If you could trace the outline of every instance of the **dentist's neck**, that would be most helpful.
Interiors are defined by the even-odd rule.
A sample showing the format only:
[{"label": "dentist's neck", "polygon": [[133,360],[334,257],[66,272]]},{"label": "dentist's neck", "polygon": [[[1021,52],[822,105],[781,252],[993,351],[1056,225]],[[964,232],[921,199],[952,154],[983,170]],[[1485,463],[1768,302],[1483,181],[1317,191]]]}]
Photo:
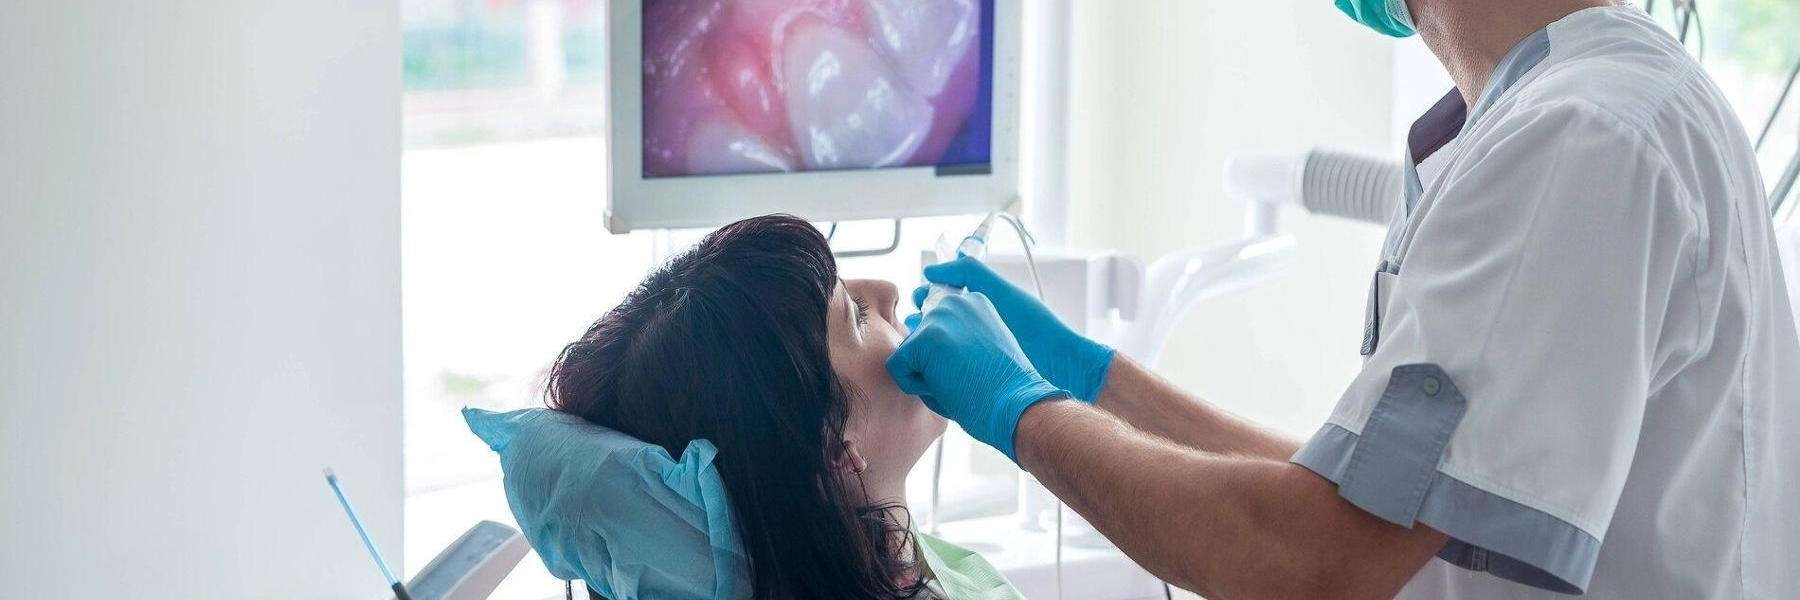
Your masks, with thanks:
[{"label": "dentist's neck", "polygon": [[1500,62],[1515,45],[1526,37],[1569,15],[1584,9],[1617,4],[1616,0],[1408,0],[1420,37],[1445,66],[1467,104],[1472,107]]}]

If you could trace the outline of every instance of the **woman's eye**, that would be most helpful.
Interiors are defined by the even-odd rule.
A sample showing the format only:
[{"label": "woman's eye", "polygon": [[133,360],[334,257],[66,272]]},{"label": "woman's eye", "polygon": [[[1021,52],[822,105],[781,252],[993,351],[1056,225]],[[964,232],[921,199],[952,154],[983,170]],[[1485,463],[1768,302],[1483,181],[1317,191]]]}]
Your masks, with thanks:
[{"label": "woman's eye", "polygon": [[851,296],[856,308],[856,320],[859,325],[866,325],[868,321],[869,306],[864,299],[859,296]]}]

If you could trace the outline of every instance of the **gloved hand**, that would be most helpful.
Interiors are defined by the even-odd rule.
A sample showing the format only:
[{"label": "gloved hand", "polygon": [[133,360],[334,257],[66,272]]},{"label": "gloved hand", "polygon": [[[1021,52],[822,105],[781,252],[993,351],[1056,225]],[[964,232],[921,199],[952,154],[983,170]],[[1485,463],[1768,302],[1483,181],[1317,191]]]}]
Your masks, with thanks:
[{"label": "gloved hand", "polygon": [[[925,267],[924,276],[929,282],[963,288],[986,296],[993,304],[1029,360],[1051,384],[1071,392],[1077,399],[1091,403],[1097,400],[1116,350],[1077,333],[1061,322],[1055,314],[1032,295],[1006,281],[977,259],[965,256],[954,261]],[[914,306],[921,306],[930,286],[920,286],[913,294]],[[910,327],[917,321],[915,315],[906,320]]]},{"label": "gloved hand", "polygon": [[920,321],[885,364],[888,371],[904,392],[922,397],[929,408],[959,424],[973,437],[996,448],[1016,462],[1013,438],[1019,419],[1029,406],[1045,399],[1071,397],[1069,393],[1051,384],[1035,370],[986,297],[974,292],[948,296]]}]

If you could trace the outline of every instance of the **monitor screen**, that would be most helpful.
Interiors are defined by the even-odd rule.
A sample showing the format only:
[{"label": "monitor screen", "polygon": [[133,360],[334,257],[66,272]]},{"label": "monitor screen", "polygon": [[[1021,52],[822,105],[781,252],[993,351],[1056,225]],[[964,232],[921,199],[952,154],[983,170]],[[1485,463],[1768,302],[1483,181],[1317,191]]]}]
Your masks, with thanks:
[{"label": "monitor screen", "polygon": [[642,160],[644,178],[932,166],[953,173],[988,173],[992,153],[994,0],[644,0],[642,30]]}]

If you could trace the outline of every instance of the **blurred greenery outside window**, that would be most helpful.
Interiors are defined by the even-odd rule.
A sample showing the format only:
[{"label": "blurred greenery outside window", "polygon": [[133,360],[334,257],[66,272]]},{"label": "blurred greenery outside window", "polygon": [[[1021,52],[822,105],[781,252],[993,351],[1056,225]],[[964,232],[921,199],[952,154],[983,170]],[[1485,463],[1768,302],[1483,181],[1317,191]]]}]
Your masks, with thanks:
[{"label": "blurred greenery outside window", "polygon": [[606,54],[604,0],[403,0],[402,74],[405,93],[405,141],[408,148],[480,144],[543,138],[599,135],[604,113]]},{"label": "blurred greenery outside window", "polygon": [[[1718,59],[1749,71],[1768,76],[1785,76],[1800,56],[1800,0],[1699,0],[1701,20],[1699,26],[1707,30],[1703,33],[1697,27],[1693,35],[1709,37],[1708,59],[1716,55]],[[1656,13],[1666,21],[1670,19],[1659,5]],[[1673,0],[1661,0],[1659,4],[1673,5]]]},{"label": "blurred greenery outside window", "polygon": [[[1800,155],[1800,90],[1790,91],[1781,107],[1776,104],[1800,62],[1800,0],[1696,0],[1699,18],[1690,20],[1687,42],[1734,106],[1752,141],[1763,140],[1757,159],[1767,185],[1773,187],[1796,155]],[[1683,18],[1675,9],[1678,0],[1644,0],[1639,4],[1646,7],[1672,31],[1681,32]]]}]

